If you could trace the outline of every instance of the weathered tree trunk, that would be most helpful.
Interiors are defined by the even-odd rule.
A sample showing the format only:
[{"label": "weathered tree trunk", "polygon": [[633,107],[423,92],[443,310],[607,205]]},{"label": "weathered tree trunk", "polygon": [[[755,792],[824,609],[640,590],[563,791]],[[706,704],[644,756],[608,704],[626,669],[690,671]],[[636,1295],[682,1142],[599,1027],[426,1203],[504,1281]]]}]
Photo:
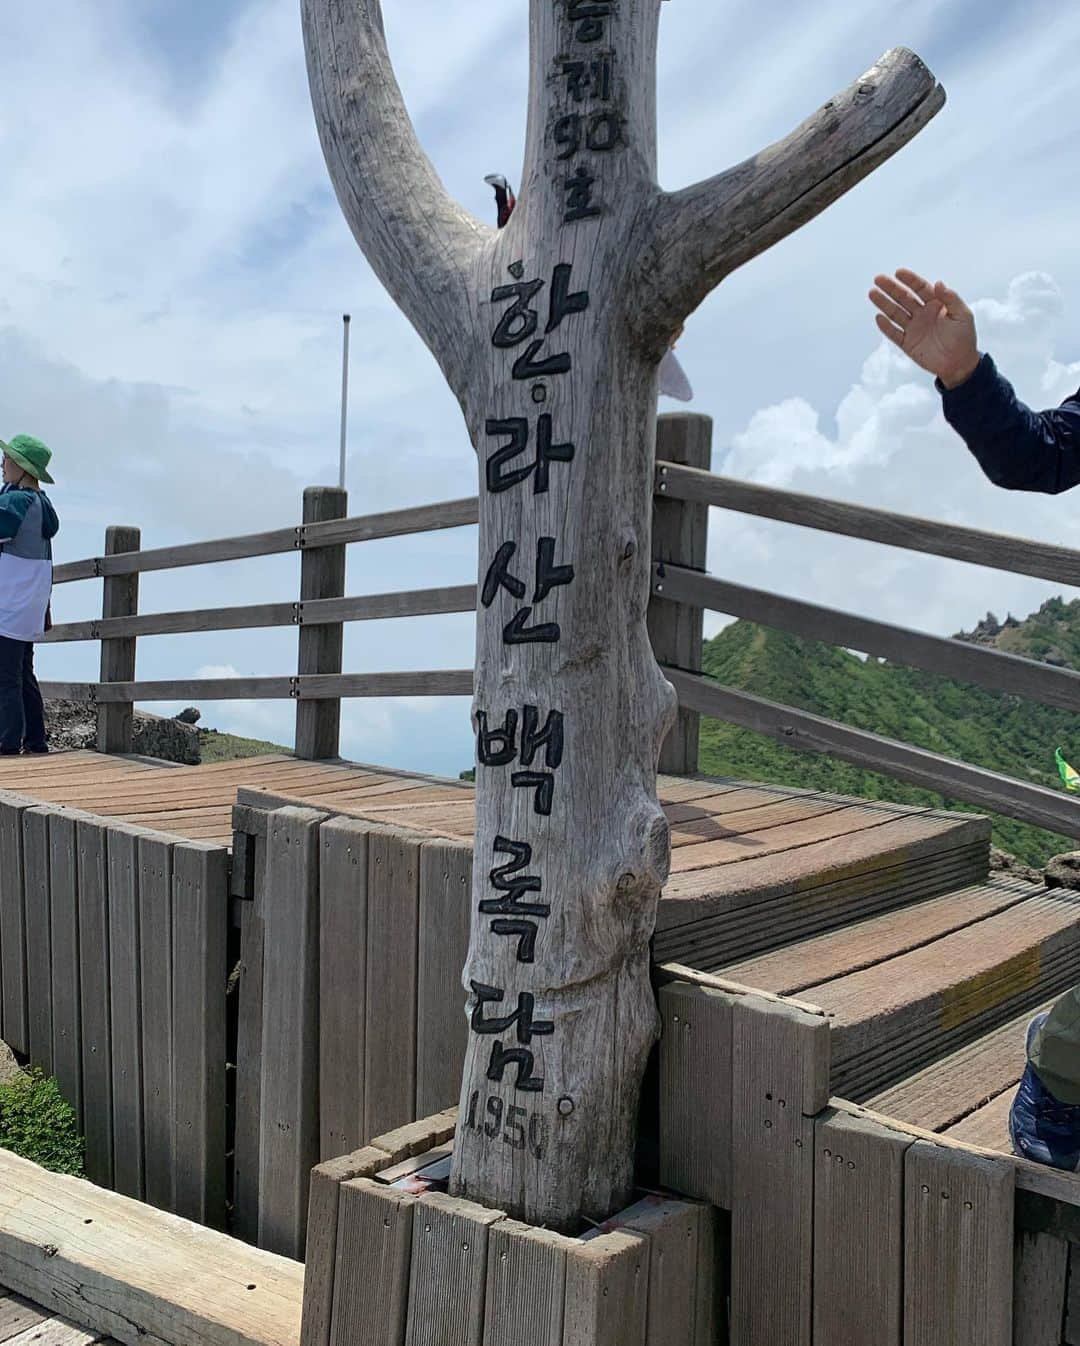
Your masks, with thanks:
[{"label": "weathered tree trunk", "polygon": [[473,934],[465,978],[471,1027],[453,1179],[456,1191],[538,1224],[567,1229],[613,1212],[630,1194],[639,1086],[658,1023],[648,975],[648,944],[669,859],[668,829],[656,798],[656,762],[676,700],[651,654],[646,631],[651,491],[658,362],[678,325],[724,275],[811,217],[909,139],[940,107],[943,95],[917,57],[898,50],[780,144],[708,183],[668,196],[655,183],[656,40],[660,0],[530,0],[531,79],[524,175],[518,208],[501,234],[479,226],[449,200],[415,140],[390,67],[377,0],[303,0],[310,75],[320,133],[341,204],[370,262],[433,350],[462,406],[481,465],[480,580],[474,713],[478,756]]}]

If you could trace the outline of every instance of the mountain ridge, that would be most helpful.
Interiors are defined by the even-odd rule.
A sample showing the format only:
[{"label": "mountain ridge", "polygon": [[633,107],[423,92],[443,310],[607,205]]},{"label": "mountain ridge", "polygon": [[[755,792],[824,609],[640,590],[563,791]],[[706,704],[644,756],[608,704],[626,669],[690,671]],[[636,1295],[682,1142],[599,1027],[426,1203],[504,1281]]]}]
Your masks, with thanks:
[{"label": "mountain ridge", "polygon": [[[1063,788],[1053,756],[1059,744],[1071,761],[1080,759],[1080,720],[1075,713],[963,683],[873,657],[868,658],[738,619],[703,645],[703,672],[722,683],[856,727],[1050,788]],[[703,773],[769,781],[875,799],[979,812],[957,801],[820,754],[805,753],[724,722],[702,718],[700,768]],[[969,632],[958,632],[957,638],[1080,672],[1080,599],[1068,603],[1056,596],[1021,621],[1009,615],[1003,623],[991,612]],[[994,844],[1032,865],[1042,865],[1051,855],[1078,848],[1078,841],[992,814]]]}]

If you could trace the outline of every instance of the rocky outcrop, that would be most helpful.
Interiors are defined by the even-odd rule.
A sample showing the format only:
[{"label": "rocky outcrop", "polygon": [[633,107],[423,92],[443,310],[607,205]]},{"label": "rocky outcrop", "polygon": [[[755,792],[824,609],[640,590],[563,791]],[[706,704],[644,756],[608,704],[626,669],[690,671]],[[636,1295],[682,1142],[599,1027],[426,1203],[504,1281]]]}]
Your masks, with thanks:
[{"label": "rocky outcrop", "polygon": [[[147,712],[135,711],[133,752],[143,755],[186,765],[198,765],[201,760],[200,733],[193,723],[157,716]],[[50,744],[53,750],[95,749],[97,735],[96,715],[93,709],[85,704],[68,701],[46,702],[46,720]]]},{"label": "rocky outcrop", "polygon": [[1043,882],[1043,875],[1041,871],[1025,863],[1010,853],[992,845],[990,853],[990,874],[999,874],[1037,884]]},{"label": "rocky outcrop", "polygon": [[983,645],[996,645],[1000,636],[1007,630],[1016,628],[1020,626],[1020,622],[1009,613],[1003,623],[999,622],[994,613],[988,612],[985,618],[977,624],[971,632],[960,631],[956,634],[955,639]]},{"label": "rocky outcrop", "polygon": [[201,761],[201,749],[198,729],[190,723],[137,711],[135,716],[134,735],[134,751],[143,755],[187,765],[198,765]]},{"label": "rocky outcrop", "polygon": [[0,1086],[19,1074],[21,1069],[12,1050],[4,1041],[0,1039]]},{"label": "rocky outcrop", "polygon": [[1080,890],[1080,850],[1061,854],[1052,858],[1045,867],[1044,876],[1047,887]]}]

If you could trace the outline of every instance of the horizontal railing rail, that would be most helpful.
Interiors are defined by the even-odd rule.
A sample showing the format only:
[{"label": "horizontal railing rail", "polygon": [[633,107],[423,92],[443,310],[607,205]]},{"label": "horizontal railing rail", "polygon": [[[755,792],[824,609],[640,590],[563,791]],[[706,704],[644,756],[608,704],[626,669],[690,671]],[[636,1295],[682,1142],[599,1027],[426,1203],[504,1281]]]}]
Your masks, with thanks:
[{"label": "horizontal railing rail", "polygon": [[313,549],[473,525],[478,522],[478,499],[474,497],[374,515],[352,517],[209,541],[93,557],[59,565],[54,568],[54,583],[67,583],[87,579],[164,570]]},{"label": "horizontal railing rail", "polygon": [[182,611],[113,618],[101,618],[55,625],[49,632],[44,643],[91,641],[110,638],[290,626],[316,625],[468,612],[476,609],[476,585],[461,586],[350,597]]},{"label": "horizontal railing rail", "polygon": [[474,672],[470,670],[436,670],[356,674],[324,674],[114,682],[77,682],[43,681],[40,685],[44,697],[102,705],[120,703],[166,701],[202,698],[209,700],[243,699],[336,700],[345,698],[440,696],[471,696]]},{"label": "horizontal railing rail", "polygon": [[1080,588],[1080,550],[882,510],[734,480],[689,467],[660,463],[656,468],[655,489],[661,496],[709,505],[741,513],[984,566],[1045,579]]},{"label": "horizontal railing rail", "polygon": [[659,562],[653,568],[653,594],[658,597],[749,620],[805,638],[882,657],[894,662],[1072,711],[1080,711],[1080,673],[955,638],[939,637],[748,587]]},{"label": "horizontal railing rail", "polygon": [[1080,837],[1080,799],[1060,791],[1049,789],[952,759],[738,690],[699,675],[666,667],[665,672],[677,691],[681,705],[764,735],[793,748],[827,754],[947,796],[1069,837]]}]

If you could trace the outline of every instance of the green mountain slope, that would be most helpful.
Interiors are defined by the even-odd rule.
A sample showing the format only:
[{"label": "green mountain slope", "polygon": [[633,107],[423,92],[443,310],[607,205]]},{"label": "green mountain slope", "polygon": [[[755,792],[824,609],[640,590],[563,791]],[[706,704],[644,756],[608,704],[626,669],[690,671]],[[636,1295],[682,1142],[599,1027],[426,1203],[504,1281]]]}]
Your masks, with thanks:
[{"label": "green mountain slope", "polygon": [[[703,646],[703,669],[720,682],[857,727],[1045,786],[1061,789],[1053,751],[1060,743],[1069,759],[1080,763],[1080,719],[1075,714],[850,653],[738,620]],[[798,752],[757,734],[714,720],[702,720],[701,771],[839,792],[862,797],[953,808],[967,806],[823,755]],[[998,623],[991,616],[963,638],[1080,670],[1080,599],[1069,604],[1054,598],[1023,622]],[[1006,818],[994,817],[994,843],[1036,866],[1056,853],[1077,848],[1077,842]]]}]

